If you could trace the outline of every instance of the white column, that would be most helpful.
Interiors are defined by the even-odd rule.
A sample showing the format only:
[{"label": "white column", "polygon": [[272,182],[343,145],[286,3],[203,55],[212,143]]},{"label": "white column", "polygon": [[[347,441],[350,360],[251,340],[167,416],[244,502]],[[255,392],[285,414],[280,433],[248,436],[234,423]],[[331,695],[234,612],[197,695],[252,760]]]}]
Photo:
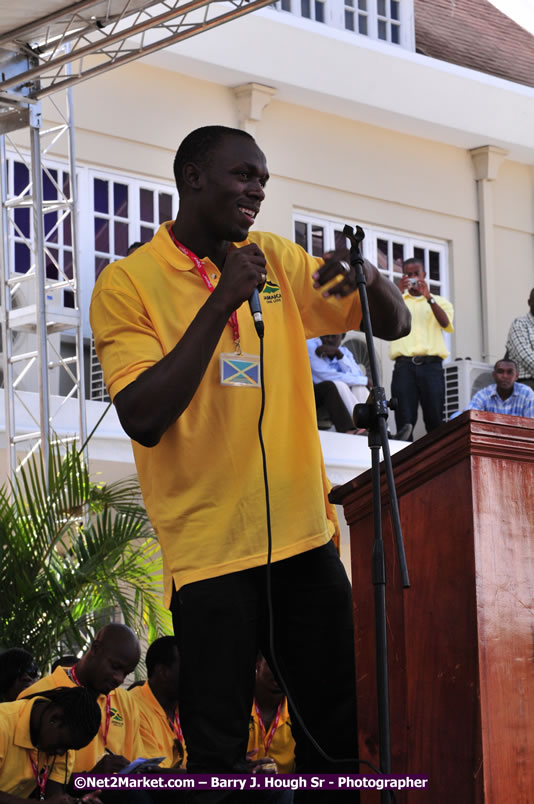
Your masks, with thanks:
[{"label": "white column", "polygon": [[482,359],[492,364],[502,356],[502,344],[495,329],[499,290],[498,271],[495,261],[494,204],[493,182],[496,181],[499,168],[508,152],[495,146],[485,146],[470,150],[477,182],[478,202],[481,306],[482,316]]}]

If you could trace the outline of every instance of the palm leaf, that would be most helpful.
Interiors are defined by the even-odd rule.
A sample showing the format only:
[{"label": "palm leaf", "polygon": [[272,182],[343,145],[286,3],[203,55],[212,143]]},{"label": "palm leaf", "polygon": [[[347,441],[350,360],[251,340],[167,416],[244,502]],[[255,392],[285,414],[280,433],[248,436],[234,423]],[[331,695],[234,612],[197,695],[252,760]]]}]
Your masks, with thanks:
[{"label": "palm leaf", "polygon": [[78,652],[84,649],[100,625],[119,611],[123,620],[141,635],[155,636],[170,632],[170,617],[160,603],[162,569],[158,546],[143,506],[137,479],[131,478],[107,484],[93,482],[80,454],[71,446],[63,455],[56,445],[50,449],[47,473],[41,455],[34,456],[21,468],[16,488],[4,486],[0,491],[0,588],[4,591],[0,600],[0,647],[21,645],[30,649],[43,670],[59,652]]}]

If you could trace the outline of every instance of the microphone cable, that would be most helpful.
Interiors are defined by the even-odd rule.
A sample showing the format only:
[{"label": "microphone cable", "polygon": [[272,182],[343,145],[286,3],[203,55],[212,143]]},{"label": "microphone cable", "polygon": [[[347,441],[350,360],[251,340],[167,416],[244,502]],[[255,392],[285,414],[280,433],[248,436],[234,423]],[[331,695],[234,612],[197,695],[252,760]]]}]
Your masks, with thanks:
[{"label": "microphone cable", "polygon": [[[280,670],[276,656],[274,641],[274,617],[272,595],[272,579],[271,575],[272,557],[272,541],[271,512],[269,488],[266,453],[262,429],[266,400],[264,376],[264,338],[258,332],[260,344],[260,370],[261,404],[258,422],[258,434],[262,458],[266,511],[267,539],[266,590],[268,616],[269,648],[275,675],[279,681],[294,715],[308,740],[320,756],[331,764],[349,764],[366,765],[381,777],[384,773],[370,762],[359,757],[336,759],[329,756],[312,735],[306,725],[293,699],[286,682]],[[394,803],[395,799],[393,791],[389,790]]]}]

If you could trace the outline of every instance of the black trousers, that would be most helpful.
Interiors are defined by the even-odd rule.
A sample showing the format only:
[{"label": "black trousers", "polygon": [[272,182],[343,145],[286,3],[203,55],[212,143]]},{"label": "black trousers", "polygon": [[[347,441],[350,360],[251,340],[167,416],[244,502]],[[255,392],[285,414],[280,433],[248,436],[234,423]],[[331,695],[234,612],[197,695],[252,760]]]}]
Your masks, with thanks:
[{"label": "black trousers", "polygon": [[[172,610],[175,633],[180,653],[180,716],[188,753],[188,769],[192,772],[239,772],[243,770],[248,738],[248,726],[252,704],[257,651],[261,650],[274,669],[269,647],[266,567],[262,566],[187,585],[173,595]],[[288,686],[292,700],[313,736],[327,754],[336,759],[356,758],[357,738],[352,604],[351,587],[333,543],[272,564],[271,569],[274,645],[280,671]],[[357,772],[356,762],[337,764],[323,758],[307,737],[290,702],[289,708],[296,745],[296,767],[298,772]],[[321,804],[330,800],[330,793],[297,791],[294,801]],[[191,801],[213,802],[227,799],[227,792],[193,795]],[[336,802],[350,801],[344,794],[336,792]],[[350,802],[357,801],[351,791]]]},{"label": "black trousers", "polygon": [[443,422],[443,412],[445,397],[445,386],[442,361],[428,362],[417,365],[409,361],[402,361],[396,360],[394,368],[391,387],[391,395],[397,398],[398,403],[395,415],[397,431],[407,423],[416,425],[418,410],[418,404],[421,404],[425,426],[428,433]]},{"label": "black trousers", "polygon": [[342,399],[334,382],[328,381],[314,384],[314,392],[317,409],[322,406],[326,409],[331,420],[337,432],[345,432],[356,429],[353,421]]}]

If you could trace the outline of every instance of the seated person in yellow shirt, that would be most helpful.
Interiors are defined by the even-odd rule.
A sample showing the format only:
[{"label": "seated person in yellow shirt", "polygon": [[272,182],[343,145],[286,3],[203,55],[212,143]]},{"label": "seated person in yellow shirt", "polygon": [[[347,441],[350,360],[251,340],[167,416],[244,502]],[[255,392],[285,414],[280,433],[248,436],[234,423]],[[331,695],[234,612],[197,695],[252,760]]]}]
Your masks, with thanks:
[{"label": "seated person in yellow shirt", "polygon": [[[67,752],[82,749],[97,735],[101,720],[100,710],[92,694],[83,688],[63,688],[46,691],[36,697],[0,704],[0,802],[7,804],[16,804],[30,798],[35,789],[42,800],[46,800],[51,804],[73,804],[77,800],[63,791],[73,769],[73,755]],[[92,796],[93,804],[99,800]]]},{"label": "seated person in yellow shirt", "polygon": [[185,753],[183,737],[179,717],[178,700],[179,656],[176,642],[173,636],[165,636],[155,640],[148,648],[145,660],[148,679],[143,685],[135,687],[129,691],[129,695],[134,698],[139,709],[141,737],[152,747],[156,746],[157,756],[166,756],[160,766],[164,768],[186,767]]},{"label": "seated person in yellow shirt", "polygon": [[61,686],[74,687],[86,687],[96,694],[102,717],[101,727],[95,737],[85,748],[75,753],[74,771],[79,772],[112,773],[117,772],[135,759],[141,757],[149,758],[158,755],[156,749],[147,754],[149,748],[142,739],[140,733],[139,713],[134,700],[128,692],[120,687],[127,675],[133,671],[139,662],[140,650],[138,639],[130,628],[118,623],[110,623],[99,631],[89,649],[76,664],[69,668],[58,666],[53,673],[44,677],[27,689],[24,694],[36,693]]},{"label": "seated person in yellow shirt", "polygon": [[253,761],[265,758],[270,758],[276,763],[277,773],[290,773],[295,772],[295,743],[291,730],[291,725],[286,697],[276,681],[265,658],[260,653],[256,667],[256,678],[253,704],[249,728],[249,739],[247,755]]}]

